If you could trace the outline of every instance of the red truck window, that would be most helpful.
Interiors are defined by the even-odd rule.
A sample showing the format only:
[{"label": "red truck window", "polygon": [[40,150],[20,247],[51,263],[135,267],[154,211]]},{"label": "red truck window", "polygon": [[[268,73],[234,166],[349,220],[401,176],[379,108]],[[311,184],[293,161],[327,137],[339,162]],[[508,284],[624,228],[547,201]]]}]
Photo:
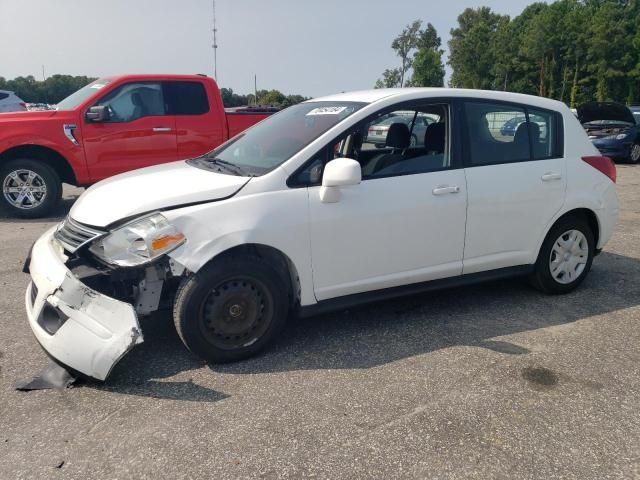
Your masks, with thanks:
[{"label": "red truck window", "polygon": [[170,115],[200,115],[209,112],[209,103],[203,83],[192,81],[170,81],[165,83],[165,92]]}]

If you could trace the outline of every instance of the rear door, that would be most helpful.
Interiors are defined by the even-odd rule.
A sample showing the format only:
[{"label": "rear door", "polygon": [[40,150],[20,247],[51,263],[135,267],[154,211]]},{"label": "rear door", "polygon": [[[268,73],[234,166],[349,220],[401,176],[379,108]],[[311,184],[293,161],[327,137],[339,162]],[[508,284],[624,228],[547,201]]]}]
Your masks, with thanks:
[{"label": "rear door", "polygon": [[206,153],[222,143],[225,137],[224,126],[224,117],[220,117],[223,110],[221,105],[216,105],[217,99],[209,99],[203,82],[195,81],[164,81],[166,99],[170,114],[174,116],[175,120],[177,149],[177,158],[182,159],[192,158]]},{"label": "rear door", "polygon": [[110,115],[109,121],[99,122],[84,120],[82,129],[84,149],[91,178],[96,181],[123,172],[152,165],[173,161],[177,159],[175,118],[168,114],[161,82],[143,82],[128,82],[112,90],[94,104],[108,107]]},{"label": "rear door", "polygon": [[[550,221],[563,205],[566,186],[566,164],[563,157],[562,118],[559,113],[520,105],[474,100],[465,102],[464,108],[466,121],[465,164],[468,193],[468,207],[463,274],[533,263],[537,256],[538,243]],[[502,127],[508,122],[519,124],[513,133]],[[530,121],[514,121],[514,118],[524,118]]]}]

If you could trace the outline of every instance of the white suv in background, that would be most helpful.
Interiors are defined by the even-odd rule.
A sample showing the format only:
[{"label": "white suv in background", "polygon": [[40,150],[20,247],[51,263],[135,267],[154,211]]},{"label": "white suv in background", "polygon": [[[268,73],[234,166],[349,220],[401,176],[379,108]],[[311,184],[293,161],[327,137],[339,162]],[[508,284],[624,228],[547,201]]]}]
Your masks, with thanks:
[{"label": "white suv in background", "polygon": [[4,90],[0,90],[0,113],[9,112],[23,111],[27,111],[27,108],[25,102],[13,92]]},{"label": "white suv in background", "polygon": [[[143,169],[107,179],[88,189],[74,205],[67,219],[44,234],[33,246],[27,265],[32,279],[25,296],[29,324],[42,347],[63,366],[98,379],[105,379],[118,360],[143,338],[137,317],[170,305],[179,336],[192,352],[212,362],[239,360],[259,352],[277,336],[290,314],[305,315],[426,290],[516,275],[528,276],[535,287],[550,294],[568,293],[584,281],[594,258],[611,237],[618,214],[615,165],[595,149],[577,119],[564,104],[547,99],[510,93],[453,89],[413,89],[409,88],[346,93],[304,102],[272,116],[202,157]],[[397,113],[433,118],[419,142],[411,142],[413,121],[390,124],[383,149],[363,148],[370,126]],[[511,136],[501,134],[502,118],[525,117]]]}]

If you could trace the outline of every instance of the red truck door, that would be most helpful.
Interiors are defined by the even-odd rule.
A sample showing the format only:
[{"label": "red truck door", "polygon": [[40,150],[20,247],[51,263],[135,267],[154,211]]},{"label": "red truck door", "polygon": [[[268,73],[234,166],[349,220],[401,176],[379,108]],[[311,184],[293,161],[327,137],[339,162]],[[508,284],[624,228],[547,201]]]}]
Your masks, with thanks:
[{"label": "red truck door", "polygon": [[102,122],[92,122],[84,119],[82,128],[84,148],[90,176],[94,182],[122,172],[157,164],[177,160],[176,121],[174,116],[169,114],[161,82],[145,81],[124,83],[108,93],[94,104],[108,107],[110,119]]},{"label": "red truck door", "polygon": [[211,88],[207,93],[204,82],[195,80],[174,80],[165,82],[165,97],[171,114],[175,115],[177,142],[177,155],[179,159],[187,159],[202,155],[223,143],[226,139],[224,111],[221,104],[219,95],[215,95]]}]

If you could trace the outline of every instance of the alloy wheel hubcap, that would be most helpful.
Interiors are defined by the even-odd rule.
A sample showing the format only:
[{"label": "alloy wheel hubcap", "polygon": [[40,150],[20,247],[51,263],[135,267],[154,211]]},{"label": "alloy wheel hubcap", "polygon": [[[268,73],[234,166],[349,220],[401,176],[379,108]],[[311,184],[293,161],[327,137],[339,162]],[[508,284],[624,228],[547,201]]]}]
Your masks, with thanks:
[{"label": "alloy wheel hubcap", "polygon": [[47,188],[44,179],[37,173],[27,169],[19,169],[11,172],[4,178],[3,185],[3,194],[6,200],[13,206],[20,209],[26,210],[35,208],[42,204],[47,194]]},{"label": "alloy wheel hubcap", "polygon": [[639,159],[640,161],[640,145],[638,144],[634,144],[631,151],[631,157],[632,161],[637,162]]},{"label": "alloy wheel hubcap", "polygon": [[584,234],[578,230],[569,230],[561,235],[555,242],[551,251],[550,260],[550,271],[552,276],[558,283],[565,284],[569,284],[576,280],[583,272],[587,264],[589,253],[589,247],[588,242]]}]

